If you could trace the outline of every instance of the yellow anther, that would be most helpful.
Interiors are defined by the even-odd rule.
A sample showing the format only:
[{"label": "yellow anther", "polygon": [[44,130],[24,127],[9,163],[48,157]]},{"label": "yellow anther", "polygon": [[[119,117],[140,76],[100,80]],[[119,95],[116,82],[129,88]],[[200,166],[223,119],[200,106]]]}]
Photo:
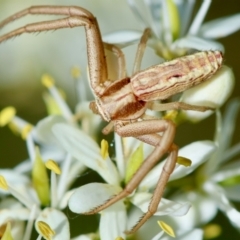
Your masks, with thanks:
[{"label": "yellow anther", "polygon": [[106,159],[109,155],[108,150],[109,146],[107,141],[104,139],[101,141],[101,157],[102,155],[103,159]]},{"label": "yellow anther", "polygon": [[71,69],[71,76],[75,79],[76,79],[81,75],[81,71],[79,67],[75,66],[74,65]]},{"label": "yellow anther", "polygon": [[179,156],[177,159],[177,163],[186,167],[187,167],[191,166],[192,162],[190,159],[183,157]]},{"label": "yellow anther", "polygon": [[61,170],[58,165],[54,160],[48,160],[45,164],[46,167],[55,173],[59,175],[61,174]]},{"label": "yellow anther", "polygon": [[14,107],[10,106],[5,108],[0,112],[0,126],[2,127],[6,125],[10,122],[11,122],[12,118],[14,117],[16,113],[16,109]]},{"label": "yellow anther", "polygon": [[171,226],[162,221],[158,221],[158,223],[162,230],[170,236],[175,238],[175,234]]},{"label": "yellow anther", "polygon": [[51,229],[51,227],[46,223],[42,221],[38,221],[37,224],[39,230],[43,237],[48,240],[51,240],[54,235],[55,235],[55,231]]},{"label": "yellow anther", "polygon": [[21,132],[21,135],[24,140],[26,140],[28,135],[31,131],[33,127],[31,124],[26,124],[23,128]]},{"label": "yellow anther", "polygon": [[4,177],[5,176],[0,175],[0,188],[4,190],[8,190],[8,186],[6,181]]},{"label": "yellow anther", "polygon": [[115,240],[125,240],[123,238],[119,236],[120,237],[115,238]]},{"label": "yellow anther", "polygon": [[220,235],[222,231],[221,226],[217,224],[209,224],[205,226],[204,229],[204,239],[210,239],[217,238],[219,235],[220,237]]},{"label": "yellow anther", "polygon": [[45,87],[50,88],[54,85],[54,80],[50,75],[46,74],[44,74],[41,79],[42,83]]},{"label": "yellow anther", "polygon": [[178,114],[178,111],[174,110],[170,110],[172,111],[169,111],[165,114],[163,118],[165,119],[174,121],[176,118]]}]

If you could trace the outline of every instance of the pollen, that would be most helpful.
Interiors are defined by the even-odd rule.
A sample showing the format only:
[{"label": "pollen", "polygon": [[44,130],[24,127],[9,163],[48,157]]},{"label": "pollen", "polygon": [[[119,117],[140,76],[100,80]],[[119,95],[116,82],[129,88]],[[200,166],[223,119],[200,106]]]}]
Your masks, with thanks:
[{"label": "pollen", "polygon": [[4,177],[1,175],[0,176],[0,188],[4,190],[8,190],[8,186],[6,181]]},{"label": "pollen", "polygon": [[108,150],[109,146],[107,141],[104,139],[101,141],[101,157],[102,155],[103,159],[106,159],[109,155]]},{"label": "pollen", "polygon": [[163,118],[167,120],[170,120],[175,121],[176,118],[178,114],[178,111],[174,110],[170,110],[172,111],[169,111],[165,114]]},{"label": "pollen", "polygon": [[46,87],[49,88],[51,88],[54,84],[55,81],[54,80],[50,75],[46,74],[44,74],[41,79],[42,84]]},{"label": "pollen", "polygon": [[54,235],[55,235],[55,231],[51,229],[51,227],[46,223],[42,221],[38,221],[37,224],[37,225],[39,229],[39,230],[44,238],[48,240],[51,240]]},{"label": "pollen", "polygon": [[209,224],[205,226],[204,229],[204,236],[206,239],[210,239],[215,238],[221,235],[222,231],[221,226],[220,226],[217,224]]},{"label": "pollen", "polygon": [[46,167],[50,170],[59,175],[61,174],[61,170],[58,165],[54,160],[48,160],[45,164]]},{"label": "pollen", "polygon": [[15,115],[16,113],[16,109],[14,107],[10,106],[5,108],[0,112],[0,126],[2,127],[6,125],[11,122],[11,121]]},{"label": "pollen", "polygon": [[174,231],[171,226],[162,221],[159,221],[157,222],[159,226],[160,226],[162,230],[170,236],[175,238],[175,234]]},{"label": "pollen", "polygon": [[179,156],[177,159],[177,163],[186,167],[187,167],[191,166],[192,162],[190,159],[183,157]]},{"label": "pollen", "polygon": [[75,79],[79,78],[80,74],[81,76],[81,71],[79,67],[75,66],[74,65],[71,69],[71,76]]}]

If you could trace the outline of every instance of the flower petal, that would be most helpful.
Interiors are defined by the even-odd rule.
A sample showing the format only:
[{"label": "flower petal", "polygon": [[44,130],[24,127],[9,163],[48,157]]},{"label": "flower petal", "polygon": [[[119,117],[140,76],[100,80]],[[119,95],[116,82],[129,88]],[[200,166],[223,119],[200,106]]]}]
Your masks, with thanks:
[{"label": "flower petal", "polygon": [[226,192],[226,197],[231,200],[234,201],[239,202],[240,200],[240,185],[238,185],[240,184],[224,188],[225,194]]},{"label": "flower petal", "polygon": [[1,211],[0,218],[0,225],[3,225],[7,223],[7,221],[26,220],[28,220],[30,214],[30,210],[22,206],[17,200],[10,198],[6,198],[2,200],[1,199],[0,207]]},{"label": "flower petal", "polygon": [[[174,180],[182,177],[185,176],[195,170],[198,166],[204,162],[209,158],[216,148],[213,142],[209,141],[197,141],[199,142],[194,142],[180,149],[178,155],[189,159],[193,162],[192,163],[191,167],[185,167],[180,165],[176,167],[176,168],[170,177],[170,180]],[[164,164],[166,160],[165,160],[153,168],[142,181],[139,186],[139,187],[143,189],[147,189],[155,187],[158,179],[162,170]]]},{"label": "flower petal", "polygon": [[[238,180],[235,184],[239,184],[240,168],[240,162],[238,161],[236,162],[234,162],[223,167],[216,173],[211,177],[211,181],[212,180],[215,182],[223,182],[227,181],[229,178],[229,180],[232,179],[233,181],[235,177],[235,180]],[[235,182],[229,182],[228,186],[229,185],[234,185],[234,183]],[[226,182],[225,186],[228,183]]]},{"label": "flower petal", "polygon": [[203,238],[203,230],[201,229],[195,229],[191,230],[181,234],[180,235],[178,238],[180,240],[202,240]]},{"label": "flower petal", "polygon": [[[174,197],[174,201],[186,202],[187,201],[191,202],[192,206],[186,215],[179,217],[175,218],[171,218],[169,224],[170,222],[171,226],[175,226],[175,229],[180,229],[183,231],[188,231],[193,229],[194,227],[205,224],[214,218],[217,213],[218,208],[217,210],[216,202],[212,199],[205,195],[202,195],[198,193],[194,192],[190,192],[179,195],[175,198]],[[178,233],[175,234],[178,235]]]},{"label": "flower petal", "polygon": [[180,48],[195,49],[200,51],[213,50],[218,50],[222,52],[224,52],[224,46],[218,42],[210,40],[205,40],[205,39],[193,36],[186,36],[188,37],[181,38],[174,42],[171,47],[172,47],[173,52],[175,50],[173,49]]},{"label": "flower petal", "polygon": [[[96,207],[101,205],[104,203],[114,195],[118,193],[122,190],[119,186],[100,183],[91,183],[80,187],[74,191],[69,200],[69,207],[72,212],[79,213],[84,213],[89,211]],[[116,204],[112,205],[113,206]]]},{"label": "flower petal", "polygon": [[109,43],[114,44],[119,46],[124,47],[131,45],[139,41],[142,35],[142,33],[141,31],[127,30],[119,30],[121,31],[116,31],[111,33],[105,34],[103,37],[103,41]]},{"label": "flower petal", "polygon": [[[171,201],[167,199],[163,198],[162,198],[157,211],[154,215],[161,216],[165,215],[178,216],[182,216],[186,214],[187,214],[188,210],[190,209],[191,205],[190,203],[183,203]],[[133,197],[131,198],[131,202],[136,206],[140,208],[144,213],[148,211],[148,207],[150,202],[152,198],[152,194],[150,193],[145,193],[147,192],[143,193],[135,193]]]},{"label": "flower petal", "polygon": [[70,234],[69,223],[67,218],[62,212],[52,208],[45,208],[41,213],[38,218],[37,218],[35,223],[35,227],[39,234],[42,235],[42,233],[39,228],[38,226],[38,222],[40,221],[45,223],[49,225],[51,229],[55,232],[55,234],[52,238],[52,240],[65,240],[70,239]]},{"label": "flower petal", "polygon": [[119,177],[115,166],[109,157],[105,159],[103,159],[100,153],[100,149],[96,142],[85,133],[79,129],[69,125],[61,123],[63,124],[57,124],[53,126],[52,130],[57,137],[63,148],[78,160],[80,161],[88,167],[98,172],[108,183],[117,185],[119,181]]},{"label": "flower petal", "polygon": [[239,229],[240,227],[240,212],[235,209],[228,200],[223,188],[213,182],[208,181],[210,182],[205,183],[204,188],[209,194],[216,203],[218,206],[229,219],[231,221],[232,225]]},{"label": "flower petal", "polygon": [[74,238],[71,238],[71,240],[93,240],[94,238],[95,237],[91,237],[89,233],[89,235],[83,234],[85,235],[81,235]]},{"label": "flower petal", "polygon": [[[30,186],[31,184],[30,180],[24,175],[15,171],[8,169],[1,169],[0,171],[0,175],[2,175],[5,179],[7,183],[8,184],[12,186],[16,189],[24,188],[24,186]],[[8,192],[4,191],[1,188],[0,190],[0,194],[8,194]]]},{"label": "flower petal", "polygon": [[[110,240],[115,239],[120,236],[125,239],[125,235],[124,232],[126,229],[127,215],[125,206],[122,201],[120,201],[113,205],[113,207],[107,209],[101,214],[100,227],[99,225],[100,238],[106,240]],[[108,227],[111,226],[110,228]]]},{"label": "flower petal", "polygon": [[51,130],[54,124],[59,123],[65,123],[66,121],[62,116],[58,115],[51,115],[39,121],[34,129],[33,135],[35,140],[39,143],[42,144],[46,144],[51,145],[60,146],[60,145],[55,136],[52,132]]},{"label": "flower petal", "polygon": [[199,35],[205,38],[214,38],[212,39],[224,37],[229,35],[239,30],[240,28],[240,14],[238,13],[239,14],[230,15],[230,16],[217,19],[213,20],[203,24],[201,28],[200,27]]}]

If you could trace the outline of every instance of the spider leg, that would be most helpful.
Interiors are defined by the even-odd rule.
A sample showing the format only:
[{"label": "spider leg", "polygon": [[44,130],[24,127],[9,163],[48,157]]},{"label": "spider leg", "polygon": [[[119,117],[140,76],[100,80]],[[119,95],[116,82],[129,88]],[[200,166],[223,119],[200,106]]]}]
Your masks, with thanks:
[{"label": "spider leg", "polygon": [[139,43],[138,46],[134,62],[133,73],[133,74],[139,71],[140,71],[141,65],[142,60],[144,52],[145,51],[147,42],[150,36],[151,32],[150,28],[146,28],[144,31]]},{"label": "spider leg", "polygon": [[[177,156],[177,147],[173,143],[174,138],[175,134],[175,125],[171,121],[163,120],[148,120],[144,121],[141,121],[130,123],[122,127],[122,123],[119,121],[115,123],[115,130],[120,136],[125,137],[135,137],[140,140],[149,144],[150,144],[156,147],[151,154],[147,157],[138,170],[123,190],[115,196],[110,199],[102,205],[98,206],[92,210],[83,214],[93,214],[98,212],[104,209],[127,196],[133,192],[137,187],[142,180],[147,174],[154,166],[164,154],[170,151],[170,154],[165,164],[149,207],[148,212],[144,214],[143,218],[136,224],[132,230],[126,233],[133,233],[149,219],[156,211],[159,203],[163,194],[164,189],[167,182],[171,174],[175,167]],[[157,132],[162,132],[164,135],[153,134]]]},{"label": "spider leg", "polygon": [[[107,43],[104,42],[104,48],[110,51],[116,56],[118,61],[117,64],[117,72],[118,72],[116,80],[117,79],[121,79],[125,78],[127,74],[126,73],[126,67],[125,58],[124,54],[120,48],[115,45]],[[109,70],[111,70],[110,68]]]},{"label": "spider leg", "polygon": [[20,18],[28,14],[42,14],[63,15],[67,15],[68,17],[60,19],[40,22],[25,25],[24,27],[21,27],[1,36],[0,37],[0,43],[4,41],[13,37],[18,36],[24,33],[28,33],[46,31],[59,29],[64,28],[71,28],[75,27],[84,26],[86,34],[87,42],[87,50],[90,81],[91,86],[94,92],[99,97],[104,90],[103,84],[107,79],[107,67],[104,53],[104,49],[100,31],[98,25],[97,21],[91,13],[84,9],[79,7],[57,6],[34,6],[21,11],[4,20],[0,24],[0,28],[16,19]]},{"label": "spider leg", "polygon": [[149,102],[148,104],[148,108],[155,111],[159,111],[176,110],[180,110],[178,109],[185,110],[190,110],[203,112],[209,110],[214,110],[216,109],[206,106],[201,106],[189,104],[182,102],[177,102],[163,103],[153,102]]}]

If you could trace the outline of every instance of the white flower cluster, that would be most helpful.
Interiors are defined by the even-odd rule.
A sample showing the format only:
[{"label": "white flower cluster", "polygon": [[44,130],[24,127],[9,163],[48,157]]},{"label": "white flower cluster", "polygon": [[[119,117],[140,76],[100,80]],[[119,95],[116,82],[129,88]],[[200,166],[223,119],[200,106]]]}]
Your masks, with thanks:
[{"label": "white flower cluster", "polygon": [[[151,170],[132,194],[107,208],[101,212],[98,231],[87,234],[82,234],[72,239],[70,233],[69,217],[62,211],[68,206],[72,212],[83,214],[101,205],[121,191],[133,175],[137,168],[154,148],[133,138],[122,138],[115,134],[113,148],[116,157],[109,157],[108,144],[105,140],[101,140],[101,146],[94,140],[101,123],[100,118],[89,111],[88,102],[83,100],[76,106],[76,114],[72,113],[50,76],[44,74],[42,81],[49,91],[44,97],[49,115],[34,126],[17,116],[14,107],[7,107],[0,112],[0,127],[8,125],[14,132],[20,134],[26,142],[29,158],[13,169],[0,169],[0,223],[3,239],[29,240],[34,227],[39,235],[37,239],[73,240],[100,240],[128,239],[124,231],[130,229],[147,210],[159,177],[166,159],[162,161]],[[240,213],[230,201],[239,201],[240,197],[239,184],[240,160],[232,161],[240,152],[240,145],[230,146],[240,104],[239,99],[231,101],[222,120],[220,111],[216,110],[216,123],[215,140],[194,141],[178,151],[182,159],[190,159],[192,163],[190,167],[186,167],[179,163],[171,176],[166,191],[170,199],[162,198],[156,213],[135,235],[135,239],[167,240],[176,235],[178,240],[203,240],[203,231],[199,226],[206,224],[215,217],[218,209],[224,213],[235,228],[240,228]],[[190,21],[195,1],[158,0],[144,1],[128,0],[130,8],[144,27],[150,27],[153,33],[149,43],[162,60],[178,57],[192,49],[203,50],[216,49],[224,51],[223,45],[211,39],[229,35],[240,28],[240,14],[226,17],[202,24],[211,2],[210,0],[205,0],[191,24]],[[184,92],[179,101],[197,105],[211,106],[218,109],[223,105],[229,96],[233,87],[234,77],[231,69],[224,66],[214,77],[205,83]],[[142,34],[136,31],[120,31],[105,36],[104,40],[122,47],[135,43]],[[92,182],[77,188],[72,188],[73,183],[87,168],[97,172],[105,183]],[[181,112],[183,119],[197,122],[209,116],[213,111],[198,113],[191,111]],[[182,191],[186,180],[191,188],[187,192]],[[50,180],[46,170],[50,169]],[[174,192],[176,184],[179,190]]]}]

